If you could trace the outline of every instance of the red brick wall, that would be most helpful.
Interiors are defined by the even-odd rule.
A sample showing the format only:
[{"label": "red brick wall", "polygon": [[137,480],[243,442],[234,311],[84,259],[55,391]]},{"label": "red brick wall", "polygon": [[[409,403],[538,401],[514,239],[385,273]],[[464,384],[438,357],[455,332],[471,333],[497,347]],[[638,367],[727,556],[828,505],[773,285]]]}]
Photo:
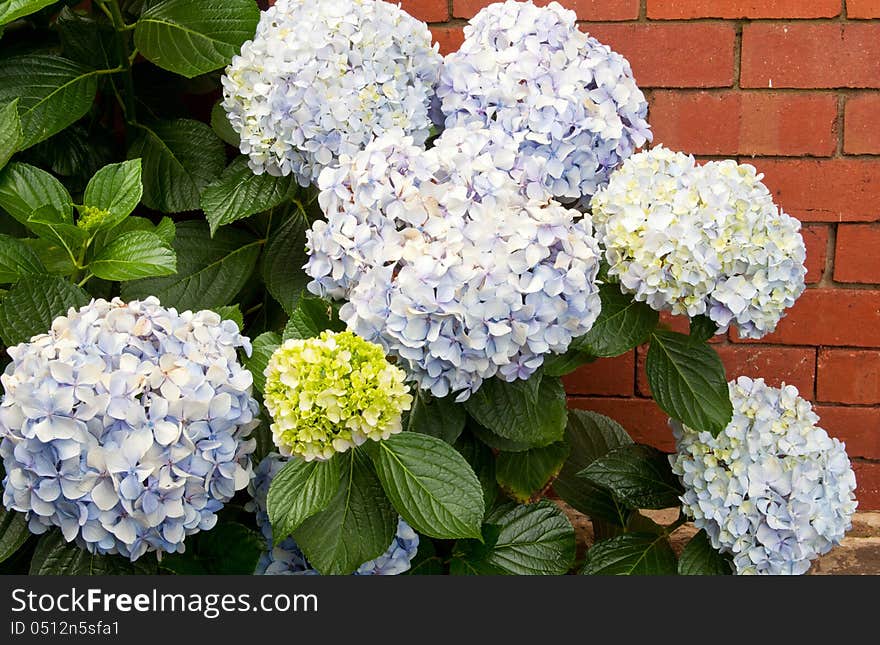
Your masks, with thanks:
[{"label": "red brick wall", "polygon": [[[743,374],[795,384],[804,396],[814,402],[826,430],[845,441],[856,468],[862,509],[880,509],[880,0],[561,0],[561,4],[576,11],[584,29],[629,58],[639,85],[647,91],[655,142],[706,157],[733,157],[757,166],[785,211],[803,220],[808,253],[808,290],[773,335],[756,344],[724,339],[716,344],[731,377]],[[593,409],[616,418],[639,439],[669,450],[672,445],[664,414],[651,402],[643,369],[645,353],[640,351],[583,368],[566,380],[572,406]],[[402,0],[403,8],[429,23],[444,53],[456,48],[461,41],[461,28],[488,0]]]}]

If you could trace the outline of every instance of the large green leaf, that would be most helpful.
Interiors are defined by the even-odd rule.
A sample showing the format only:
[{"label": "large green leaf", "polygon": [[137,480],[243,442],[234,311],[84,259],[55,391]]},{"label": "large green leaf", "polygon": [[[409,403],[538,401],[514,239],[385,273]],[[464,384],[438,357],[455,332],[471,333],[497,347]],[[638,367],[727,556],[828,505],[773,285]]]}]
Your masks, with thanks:
[{"label": "large green leaf", "polygon": [[131,213],[140,202],[143,192],[141,177],[142,171],[140,158],[102,167],[92,178],[85,189],[83,205],[107,212],[107,215],[101,219],[100,224],[90,230],[109,229],[115,227]]},{"label": "large green leaf", "polygon": [[267,290],[282,306],[288,314],[292,314],[298,305],[300,296],[310,279],[303,268],[309,258],[306,252],[306,230],[309,226],[301,213],[295,212],[270,232],[261,262],[261,273]]},{"label": "large green leaf", "polygon": [[516,575],[560,575],[565,573],[573,566],[576,543],[574,529],[565,515],[555,504],[547,500],[542,500],[534,504],[524,505],[508,504],[500,507],[491,513],[486,521],[501,528],[494,546],[486,559],[487,563],[506,573]]},{"label": "large green leaf", "polygon": [[260,13],[254,0],[161,0],[148,6],[143,12],[137,23],[134,36],[135,45],[145,58],[165,69],[190,78],[223,67],[238,53],[244,41],[254,36]]},{"label": "large green leaf", "polygon": [[487,511],[492,509],[500,493],[495,474],[496,459],[491,449],[481,442],[476,440],[470,433],[463,433],[454,444],[455,449],[464,457],[478,478],[483,492],[484,504]]},{"label": "large green leaf", "polygon": [[66,57],[91,67],[109,69],[117,67],[120,62],[119,51],[115,42],[116,32],[110,20],[102,13],[82,13],[67,6],[62,9],[55,22],[62,46],[62,52]]},{"label": "large green leaf", "polygon": [[48,207],[57,215],[57,221],[73,225],[73,212],[70,194],[57,179],[45,171],[30,165],[13,161],[0,171],[0,207],[16,220],[29,228],[39,235],[46,236],[51,233],[48,229],[29,221],[34,213]]},{"label": "large green leaf", "polygon": [[0,338],[7,347],[30,340],[32,336],[47,332],[55,318],[66,313],[70,307],[80,307],[89,303],[90,297],[83,289],[59,277],[39,276],[30,276],[22,279],[6,294],[0,304]]},{"label": "large green leaf", "polygon": [[225,164],[224,145],[207,124],[188,119],[178,119],[171,121],[160,121],[148,127],[140,126],[140,132],[127,153],[129,159],[142,158],[143,200],[148,207],[167,213],[174,213],[200,209],[200,192],[222,172]]},{"label": "large green leaf", "polygon": [[690,319],[689,328],[689,335],[693,340],[700,341],[707,341],[713,337],[718,331],[717,324],[706,315],[701,315]]},{"label": "large green leaf", "polygon": [[177,275],[145,279],[122,284],[122,295],[126,300],[139,299],[155,294],[165,306],[173,306],[181,310],[211,309],[231,303],[247,281],[256,263],[260,248],[260,242],[248,233],[234,229],[223,229],[211,239],[206,222],[188,221],[177,224],[177,232],[173,245],[177,258]]},{"label": "large green leaf", "polygon": [[462,405],[454,402],[451,397],[440,398],[434,397],[420,389],[416,389],[412,406],[408,418],[407,427],[409,431],[425,434],[439,438],[451,444],[455,443],[458,438],[464,430],[467,416]]},{"label": "large green leaf", "polygon": [[133,563],[118,555],[103,556],[92,554],[77,545],[66,543],[60,531],[54,530],[42,536],[32,557],[29,575],[140,575],[157,573],[156,560],[145,557]]},{"label": "large green leaf", "polygon": [[225,169],[219,177],[205,188],[201,196],[201,207],[205,214],[210,225],[212,233],[220,227],[269,209],[281,204],[296,189],[297,184],[293,176],[277,177],[267,174],[256,175],[248,166],[246,157],[240,155]]},{"label": "large green leaf", "polygon": [[624,429],[616,422],[609,418],[591,411],[570,410],[565,438],[570,447],[570,453],[553,485],[554,491],[566,502],[579,511],[593,518],[608,521],[620,526],[625,526],[629,511],[615,500],[608,489],[598,486],[578,476],[578,473],[614,448],[632,444],[632,440]]},{"label": "large green leaf", "polygon": [[228,144],[236,148],[240,147],[240,138],[231,125],[224,109],[219,101],[213,105],[210,117],[210,123],[212,128],[219,138]]},{"label": "large green leaf", "polygon": [[644,303],[633,300],[632,295],[622,294],[618,284],[607,284],[600,287],[601,311],[598,318],[589,332],[572,343],[573,348],[597,357],[613,357],[623,354],[646,341],[658,322],[659,314]]},{"label": "large green leaf", "polygon": [[480,525],[485,512],[483,494],[479,480],[465,459],[451,446],[443,440],[427,435],[410,432],[404,432],[395,435],[373,447],[373,458],[379,478],[386,493],[402,517],[417,531],[436,538],[480,537]]},{"label": "large green leaf", "polygon": [[82,228],[66,221],[64,211],[59,211],[55,205],[46,205],[36,210],[27,221],[27,226],[34,230],[38,235],[67,249],[71,256],[77,256],[80,248],[88,241],[88,233]]},{"label": "large green leaf", "polygon": [[652,336],[646,362],[646,370],[651,391],[656,402],[666,413],[695,430],[707,431],[715,436],[726,427],[732,416],[732,408],[723,364],[716,352],[706,342],[678,333],[666,331],[655,331]]},{"label": "large green leaf", "polygon": [[585,575],[673,575],[677,574],[676,558],[665,536],[648,533],[628,533],[597,542],[588,550],[582,572]]},{"label": "large green leaf", "polygon": [[334,457],[341,462],[342,478],[336,494],[325,509],[307,518],[293,533],[293,537],[311,564],[320,572],[327,575],[343,575],[351,573],[361,564],[382,554],[391,543],[396,529],[397,517],[391,504],[385,495],[369,460],[360,450],[353,450]]},{"label": "large green leaf", "polygon": [[21,125],[18,110],[18,99],[14,98],[11,102],[0,108],[0,169],[2,169],[13,155],[18,149],[18,145],[22,135],[21,130]]},{"label": "large green leaf", "polygon": [[3,0],[0,4],[0,26],[7,24],[13,21],[36,12],[45,7],[57,1],[58,0]]},{"label": "large green leaf", "polygon": [[561,469],[569,453],[569,447],[566,442],[560,441],[544,447],[536,448],[521,452],[501,452],[498,456],[496,468],[497,483],[513,499],[521,503],[535,502],[551,484]]},{"label": "large green leaf", "polygon": [[720,553],[713,548],[705,531],[702,530],[692,537],[682,552],[678,564],[678,575],[731,575],[733,571],[730,556]]},{"label": "large green leaf", "polygon": [[98,277],[106,280],[117,281],[135,280],[155,276],[163,276],[175,274],[177,263],[175,253],[165,241],[154,233],[146,231],[132,231],[123,234],[104,247],[89,264],[89,269]]},{"label": "large green leaf", "polygon": [[11,556],[21,547],[31,534],[29,530],[27,521],[24,513],[6,509],[3,505],[0,505],[0,562],[2,562]]},{"label": "large green leaf", "polygon": [[0,284],[15,282],[24,276],[46,274],[47,270],[33,249],[16,238],[0,234]]},{"label": "large green leaf", "polygon": [[311,297],[303,297],[298,300],[297,308],[293,312],[283,331],[282,340],[311,338],[317,336],[323,331],[328,329],[336,331],[344,330],[345,326],[336,317],[332,305],[322,299]]},{"label": "large green leaf", "polygon": [[545,357],[543,365],[543,371],[545,375],[559,377],[564,376],[576,370],[583,365],[596,361],[596,357],[586,352],[576,349],[572,347],[563,354],[550,354]]},{"label": "large green leaf", "polygon": [[[252,575],[257,565],[260,556],[265,550],[265,543],[261,535],[241,523],[229,521],[220,521],[217,526],[208,531],[202,531],[186,539],[186,552],[163,556],[160,565],[162,569],[181,575]],[[148,560],[146,555],[140,560]]]},{"label": "large green leaf", "polygon": [[610,490],[615,497],[629,507],[636,509],[660,509],[680,506],[679,496],[684,493],[680,483],[671,469],[667,455],[653,447],[639,444],[627,444],[614,449],[593,461],[579,474],[595,484]]},{"label": "large green leaf", "polygon": [[19,98],[18,107],[22,134],[18,147],[23,150],[47,138],[69,126],[85,114],[92,105],[97,89],[97,74],[95,70],[74,61],[50,54],[31,54],[5,59],[0,66],[0,106]]},{"label": "large green leaf", "polygon": [[564,432],[567,417],[565,392],[559,379],[545,376],[539,372],[527,380],[518,380],[507,382],[497,378],[488,379],[465,403],[466,410],[481,426],[506,439],[525,444],[530,447],[541,447],[560,440]]},{"label": "large green leaf", "polygon": [[264,373],[271,356],[281,343],[281,336],[274,332],[266,332],[256,337],[252,343],[253,349],[252,354],[245,362],[247,369],[251,372],[253,377],[254,389],[262,394],[265,386],[266,377]]},{"label": "large green leaf", "polygon": [[340,474],[340,461],[336,459],[307,462],[298,458],[292,458],[272,480],[267,497],[267,510],[272,527],[274,544],[278,544],[289,536],[304,520],[327,507],[339,488]]}]

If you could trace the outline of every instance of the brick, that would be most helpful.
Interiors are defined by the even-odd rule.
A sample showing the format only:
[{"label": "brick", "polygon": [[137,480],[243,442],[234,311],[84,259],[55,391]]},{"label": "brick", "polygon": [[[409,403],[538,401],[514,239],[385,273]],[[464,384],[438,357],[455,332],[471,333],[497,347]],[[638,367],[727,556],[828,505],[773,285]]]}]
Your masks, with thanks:
[{"label": "brick", "polygon": [[427,22],[445,22],[449,17],[449,7],[446,0],[388,0],[395,4],[400,3],[403,10],[418,19]]},{"label": "brick", "polygon": [[[633,20],[638,17],[639,9],[639,0],[564,0],[560,2],[565,8],[575,11],[579,20],[590,21],[614,21]],[[493,0],[453,0],[453,16],[460,18],[471,18],[481,9],[491,3]],[[533,3],[541,7],[547,5],[551,0],[537,0]]]},{"label": "brick", "polygon": [[[802,295],[779,324],[776,331],[757,342],[792,345],[832,346],[844,346],[873,348],[880,347],[880,291],[868,290],[810,288]],[[736,332],[731,332],[731,338],[736,340]]]},{"label": "brick", "polygon": [[801,233],[805,243],[807,253],[806,258],[807,275],[805,279],[807,284],[814,284],[818,282],[823,278],[826,267],[829,230],[828,226],[819,224],[803,226]]},{"label": "brick", "polygon": [[734,70],[735,29],[733,25],[719,22],[702,22],[698,23],[588,24],[585,28],[599,40],[625,56],[631,63],[636,80],[641,87],[729,87],[733,84]]},{"label": "brick", "polygon": [[647,15],[649,19],[736,18],[826,18],[838,16],[841,10],[841,4],[839,0],[751,0],[647,0]]},{"label": "brick", "polygon": [[880,23],[751,23],[743,27],[740,85],[746,88],[795,88],[880,87]]},{"label": "brick", "polygon": [[819,405],[814,406],[814,410],[820,417],[819,425],[827,431],[831,437],[835,437],[846,443],[847,452],[850,457],[859,458],[880,459],[880,407],[855,407],[835,405]]},{"label": "brick", "polygon": [[562,379],[567,393],[577,395],[628,396],[634,395],[634,380],[635,352],[631,351],[621,356],[612,358],[604,358],[583,366]]},{"label": "brick", "polygon": [[865,19],[880,18],[880,0],[846,0],[847,18],[854,19]]},{"label": "brick", "polygon": [[[814,390],[814,378],[816,355],[816,350],[811,348],[802,348],[768,347],[757,345],[720,345],[715,348],[725,366],[727,379],[732,380],[740,376],[761,377],[771,386],[779,387],[783,382],[794,386],[807,398],[812,398]],[[651,395],[645,370],[647,350],[640,348],[638,355],[638,393],[645,396]]]},{"label": "brick", "polygon": [[569,408],[591,410],[610,417],[622,425],[636,442],[649,444],[668,452],[674,451],[675,447],[672,432],[668,425],[668,417],[651,399],[629,398],[613,398],[573,397],[568,400]]},{"label": "brick", "polygon": [[798,155],[831,156],[836,148],[835,122],[837,118],[837,98],[832,94],[787,94],[758,91],[694,92],[655,91],[651,97],[649,118],[655,135],[654,142],[699,155]]},{"label": "brick", "polygon": [[844,114],[844,152],[851,154],[880,154],[880,127],[878,127],[878,117],[880,117],[880,96],[873,94],[853,96],[847,99]]},{"label": "brick", "polygon": [[880,351],[862,350],[820,349],[818,357],[817,382],[817,400],[825,402],[860,404],[880,404]]},{"label": "brick", "polygon": [[668,310],[660,313],[659,325],[664,328],[676,332],[685,334],[689,334],[689,318],[683,315],[673,316]]},{"label": "brick", "polygon": [[838,227],[836,243],[834,270],[834,280],[839,282],[880,284],[880,263],[878,259],[880,255],[880,225],[868,224],[843,224]]},{"label": "brick", "polygon": [[880,510],[880,464],[861,462],[854,462],[853,467],[856,477],[857,484],[856,495],[858,502],[858,508],[860,511],[871,510]]},{"label": "brick", "polygon": [[432,33],[434,42],[439,43],[440,47],[440,53],[444,55],[457,50],[461,45],[464,39],[463,29],[460,27],[443,27],[431,26],[430,29]]},{"label": "brick", "polygon": [[833,222],[867,222],[880,220],[880,159],[863,159],[842,158],[823,160],[799,159],[745,159],[765,174],[764,182],[774,194],[776,202],[788,213],[804,221]]}]

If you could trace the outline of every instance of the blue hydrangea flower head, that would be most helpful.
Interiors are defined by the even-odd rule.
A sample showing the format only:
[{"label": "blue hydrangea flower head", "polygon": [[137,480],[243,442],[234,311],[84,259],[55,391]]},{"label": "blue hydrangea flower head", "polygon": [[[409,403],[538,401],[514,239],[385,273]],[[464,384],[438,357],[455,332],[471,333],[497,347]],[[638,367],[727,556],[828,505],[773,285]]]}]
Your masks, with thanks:
[{"label": "blue hydrangea flower head", "polygon": [[817,425],[819,418],[793,386],[769,387],[762,379],[740,378],[728,384],[734,412],[730,424],[716,438],[706,432],[697,432],[675,421],[670,421],[675,437],[677,453],[670,457],[673,470],[680,478],[686,491],[682,498],[684,511],[693,518],[695,526],[706,531],[714,548],[732,555],[737,574],[806,574],[812,560],[827,552],[845,536],[857,505],[854,494],[856,479],[843,444]]},{"label": "blue hydrangea flower head", "polygon": [[596,190],[607,182],[610,173],[636,149],[652,139],[646,119],[648,104],[633,78],[627,59],[578,29],[575,13],[554,2],[538,9],[532,2],[506,1],[485,6],[464,29],[465,39],[459,50],[446,56],[436,93],[448,128],[476,121],[485,126],[501,129],[516,138],[522,156],[546,161],[541,176],[530,178],[543,184],[562,203],[586,206]]},{"label": "blue hydrangea flower head", "polygon": [[[267,511],[266,502],[271,480],[286,465],[287,459],[276,453],[269,453],[254,470],[254,478],[249,485],[248,490],[253,499],[248,505],[248,509],[255,512],[257,524],[266,540],[267,550],[260,558],[255,573],[259,575],[319,575],[309,563],[292,537],[288,537],[278,544],[273,546],[272,530]],[[353,575],[398,575],[408,571],[417,552],[419,544],[419,535],[401,518],[398,522],[397,533],[387,551],[378,557],[362,564]]]},{"label": "blue hydrangea flower head", "polygon": [[693,157],[658,146],[630,157],[592,199],[593,222],[610,267],[609,274],[619,278],[622,290],[655,309],[689,316],[708,315],[718,326],[718,333],[724,333],[732,323],[737,326],[741,338],[759,338],[774,331],[785,312],[804,291],[806,253],[799,221],[781,211],[753,166],[729,160],[697,164]]},{"label": "blue hydrangea flower head", "polygon": [[379,0],[314,1],[310,0],[281,0],[263,13],[253,40],[247,41],[228,67],[222,81],[224,96],[223,105],[233,129],[239,134],[241,151],[249,157],[250,168],[257,174],[294,175],[303,187],[316,180],[322,168],[332,165],[340,155],[355,153],[373,138],[392,128],[401,128],[423,143],[433,127],[429,112],[442,61],[426,24],[413,18],[398,6]]},{"label": "blue hydrangea flower head", "polygon": [[238,362],[237,348],[250,352],[249,340],[240,334],[236,324],[208,311],[178,313],[152,297],[142,301],[98,300],[54,320],[50,330],[8,350],[12,360],[1,378],[5,393],[0,408],[0,450],[5,470],[3,505],[26,514],[31,532],[40,533],[59,526],[65,538],[96,554],[122,554],[134,560],[148,552],[183,552],[185,536],[214,527],[219,509],[251,479],[250,455],[256,443],[246,437],[258,423],[258,403],[251,397],[252,377]]}]

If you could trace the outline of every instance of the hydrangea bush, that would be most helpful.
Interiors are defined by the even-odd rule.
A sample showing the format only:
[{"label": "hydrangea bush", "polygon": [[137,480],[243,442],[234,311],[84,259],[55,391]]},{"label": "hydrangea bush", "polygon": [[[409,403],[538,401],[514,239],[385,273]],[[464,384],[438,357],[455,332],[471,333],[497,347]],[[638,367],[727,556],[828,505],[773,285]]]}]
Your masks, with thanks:
[{"label": "hydrangea bush", "polygon": [[[804,290],[805,252],[799,224],[776,204],[753,167],[727,160],[698,164],[685,152],[643,147],[651,141],[646,101],[625,58],[579,30],[572,10],[511,0],[484,8],[468,23],[460,50],[441,58],[426,25],[388,2],[280,0],[262,14],[253,0],[227,0],[218,12],[199,3],[98,1],[0,14],[0,331],[6,362],[0,414],[3,501],[0,520],[0,571],[5,573],[432,574],[670,574],[801,573],[842,539],[856,507],[854,475],[843,444],[827,435],[809,404],[792,389],[745,378],[729,383],[710,338],[734,328],[745,339],[768,335]],[[645,370],[654,401],[669,416],[678,451],[672,456],[638,443],[607,416],[567,409],[561,378],[583,364],[623,354],[647,346]],[[542,497],[551,485],[557,495],[591,519],[600,538],[575,566],[575,529],[559,505]],[[666,537],[690,519],[699,531],[678,556]],[[689,334],[674,332],[658,322],[661,310],[690,318]],[[641,514],[642,509],[678,509],[680,519],[662,527]]]}]

